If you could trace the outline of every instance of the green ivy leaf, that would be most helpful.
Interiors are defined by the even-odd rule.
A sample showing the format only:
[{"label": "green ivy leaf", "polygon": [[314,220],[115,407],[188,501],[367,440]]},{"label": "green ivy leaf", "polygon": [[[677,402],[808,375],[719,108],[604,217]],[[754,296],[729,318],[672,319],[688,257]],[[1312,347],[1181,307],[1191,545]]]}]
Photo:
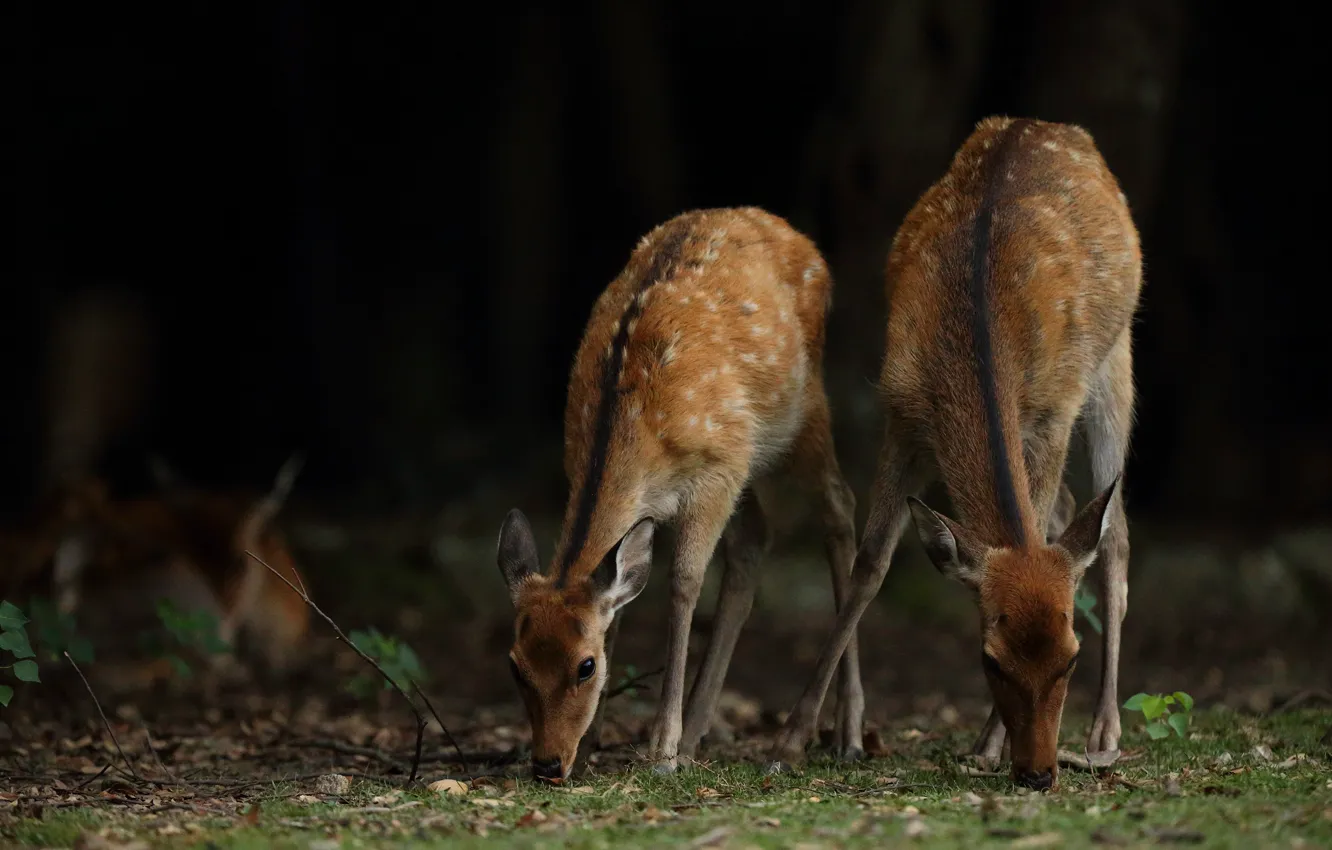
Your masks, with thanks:
[{"label": "green ivy leaf", "polygon": [[14,674],[20,681],[40,683],[38,670],[38,666],[35,661],[29,660],[16,661],[13,667]]},{"label": "green ivy leaf", "polygon": [[1185,712],[1191,712],[1194,703],[1193,699],[1187,692],[1177,691],[1173,695],[1176,700],[1183,706]]},{"label": "green ivy leaf", "polygon": [[1168,736],[1170,733],[1170,729],[1165,723],[1158,720],[1148,724],[1146,730],[1150,738],[1154,740],[1158,740]]},{"label": "green ivy leaf", "polygon": [[89,640],[80,636],[73,636],[69,642],[67,650],[76,663],[87,664],[93,663],[95,656],[93,648]]},{"label": "green ivy leaf", "polygon": [[18,607],[7,601],[0,602],[0,630],[7,631],[20,628],[29,621]]},{"label": "green ivy leaf", "polygon": [[178,676],[182,678],[187,679],[192,676],[192,669],[186,661],[177,655],[171,654],[167,659]]},{"label": "green ivy leaf", "polygon": [[1163,697],[1165,705],[1171,705],[1175,703],[1175,698],[1171,695],[1166,695]]},{"label": "green ivy leaf", "polygon": [[6,685],[0,685],[0,706],[8,706],[13,696],[14,692],[13,687]]},{"label": "green ivy leaf", "polygon": [[1142,711],[1146,719],[1150,721],[1156,719],[1166,712],[1166,704],[1164,698],[1158,695],[1147,696],[1143,702]]},{"label": "green ivy leaf", "polygon": [[1181,739],[1185,738],[1189,722],[1189,716],[1186,714],[1177,713],[1171,715],[1167,721]]},{"label": "green ivy leaf", "polygon": [[17,658],[31,658],[35,656],[25,631],[21,629],[0,632],[0,649],[7,649]]},{"label": "green ivy leaf", "polygon": [[1123,705],[1124,709],[1132,711],[1139,711],[1143,710],[1144,702],[1148,699],[1148,695],[1144,693],[1138,693],[1129,698]]}]

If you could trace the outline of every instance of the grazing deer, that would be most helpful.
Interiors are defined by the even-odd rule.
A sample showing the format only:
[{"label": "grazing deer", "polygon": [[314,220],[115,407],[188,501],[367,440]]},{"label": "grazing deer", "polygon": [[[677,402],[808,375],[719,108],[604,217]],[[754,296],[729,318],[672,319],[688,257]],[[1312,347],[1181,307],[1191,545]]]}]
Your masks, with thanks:
[{"label": "grazing deer", "polygon": [[[85,583],[140,587],[149,595],[175,587],[189,587],[190,601],[219,613],[218,637],[231,646],[243,632],[274,675],[288,671],[309,628],[309,611],[300,596],[244,552],[252,550],[298,586],[302,581],[284,537],[272,524],[292,486],[301,461],[294,457],[281,468],[272,491],[257,499],[207,492],[182,485],[156,463],[155,470],[163,495],[129,500],[111,500],[103,483],[91,478],[65,488],[56,502],[58,524],[45,532],[55,543],[50,554],[57,609],[68,614],[82,607]],[[164,674],[170,668],[159,664],[152,669]]]},{"label": "grazing deer", "polygon": [[[1106,611],[1100,700],[1087,748],[1094,753],[1116,750],[1120,734],[1117,687],[1120,629],[1126,612],[1128,540],[1120,483],[1133,415],[1131,329],[1142,282],[1139,240],[1124,196],[1087,132],[1071,125],[993,117],[981,121],[956,155],[948,171],[913,207],[896,236],[887,263],[887,342],[880,383],[887,421],[868,522],[856,557],[851,589],[810,681],[773,750],[779,762],[800,760],[838,660],[882,582],[909,514],[935,567],[971,590],[980,614],[983,670],[995,701],[975,752],[997,759],[1009,734],[1013,780],[1035,789],[1051,789],[1057,781],[1056,748],[1068,682],[1080,647],[1073,631],[1073,594],[1085,570],[1101,556]],[[1071,431],[1081,413],[1097,496],[1076,515],[1062,479]],[[943,479],[959,519],[945,518],[914,496],[935,479]]]},{"label": "grazing deer", "polygon": [[[534,776],[563,782],[601,722],[603,693],[622,610],[647,584],[656,524],[672,521],[676,530],[666,670],[648,753],[658,771],[675,771],[680,756],[691,757],[712,719],[732,651],[753,603],[759,562],[770,536],[753,488],[788,470],[819,495],[835,596],[840,601],[854,554],[854,499],[836,463],[822,373],[822,352],[831,293],[830,272],[813,243],[782,220],[757,208],[689,211],[657,227],[645,237],[593,308],[570,376],[565,417],[565,470],[571,487],[559,543],[543,575],[530,525],[520,510],[510,511],[499,534],[497,560],[517,612],[510,664],[532,725]],[[715,625],[682,718],[690,626],[707,566],[720,540],[725,568]],[[854,644],[841,659],[841,729],[860,731],[863,704]]]}]

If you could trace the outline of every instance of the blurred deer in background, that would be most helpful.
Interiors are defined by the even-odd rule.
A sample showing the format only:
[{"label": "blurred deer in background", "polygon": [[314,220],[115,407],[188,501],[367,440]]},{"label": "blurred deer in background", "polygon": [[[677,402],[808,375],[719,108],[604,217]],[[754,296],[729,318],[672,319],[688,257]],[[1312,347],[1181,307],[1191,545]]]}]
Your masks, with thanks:
[{"label": "blurred deer in background", "polygon": [[[1073,595],[1085,570],[1100,556],[1105,617],[1100,701],[1087,745],[1091,754],[1117,750],[1119,740],[1118,665],[1121,625],[1126,612],[1129,544],[1120,483],[1134,413],[1131,328],[1142,283],[1140,242],[1124,196],[1089,135],[1082,128],[1033,120],[983,119],[955,156],[947,173],[919,199],[895,237],[887,265],[887,341],[880,383],[887,421],[869,518],[856,559],[851,592],[821,653],[815,674],[788,720],[773,754],[780,760],[798,761],[812,733],[835,666],[882,581],[909,515],[937,569],[970,589],[980,614],[983,668],[995,705],[974,752],[997,760],[1011,735],[1012,776],[1026,786],[1047,790],[1057,782],[1056,749],[1067,685],[1080,653],[1073,627]],[[1095,497],[1076,517],[1062,481],[1071,432],[1080,415],[1090,451]],[[933,480],[942,478],[959,520],[937,513],[914,496]]]},{"label": "blurred deer in background", "polygon": [[[778,471],[791,470],[820,501],[836,598],[841,600],[854,552],[854,501],[836,462],[822,374],[825,319],[830,306],[832,279],[814,244],[779,218],[756,208],[690,211],[649,232],[595,305],[571,370],[565,418],[565,467],[571,488],[559,543],[544,574],[529,522],[517,508],[509,513],[500,532],[497,557],[517,612],[510,664],[532,726],[534,775],[559,782],[570,775],[590,726],[599,728],[613,645],[623,607],[640,594],[647,583],[656,525],[671,522],[676,530],[666,671],[648,754],[659,770],[673,771],[680,756],[691,757],[711,722],[735,643],[752,606],[759,562],[769,546],[769,532],[753,489]],[[721,541],[725,568],[716,619],[705,658],[683,711],[689,631],[707,565]],[[853,643],[841,657],[840,723],[846,749],[859,750],[863,699]]]}]

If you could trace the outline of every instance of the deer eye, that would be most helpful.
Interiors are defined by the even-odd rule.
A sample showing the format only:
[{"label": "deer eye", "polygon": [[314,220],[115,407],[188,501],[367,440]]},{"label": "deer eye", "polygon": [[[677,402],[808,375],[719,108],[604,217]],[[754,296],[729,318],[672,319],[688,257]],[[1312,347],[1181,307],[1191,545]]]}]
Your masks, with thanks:
[{"label": "deer eye", "polygon": [[578,681],[581,683],[591,678],[595,671],[595,660],[589,657],[583,660],[580,664],[578,670]]}]

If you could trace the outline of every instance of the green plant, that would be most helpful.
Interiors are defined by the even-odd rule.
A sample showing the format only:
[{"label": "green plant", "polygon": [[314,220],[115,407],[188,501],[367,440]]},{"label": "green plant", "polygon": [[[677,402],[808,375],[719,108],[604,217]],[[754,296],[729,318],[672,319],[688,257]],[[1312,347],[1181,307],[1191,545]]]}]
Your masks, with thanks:
[{"label": "green plant", "polygon": [[635,665],[631,664],[625,666],[623,675],[620,679],[611,689],[611,691],[626,694],[631,697],[635,697],[642,686],[638,683],[641,678]]},{"label": "green plant", "polygon": [[1128,699],[1123,706],[1127,710],[1141,712],[1147,724],[1146,731],[1154,741],[1167,737],[1172,729],[1181,739],[1186,737],[1187,729],[1190,723],[1193,698],[1185,692],[1177,691],[1170,695],[1138,693]]},{"label": "green plant", "polygon": [[[416,654],[410,646],[394,637],[383,635],[375,627],[364,630],[353,630],[348,637],[354,646],[376,661],[386,674],[405,692],[410,692],[413,684],[426,681],[426,675]],[[359,674],[349,682],[348,687],[352,693],[364,697],[374,692],[376,681],[382,681],[382,688],[387,691],[393,685],[381,677],[373,678],[366,674]]]},{"label": "green plant", "polygon": [[1098,600],[1095,594],[1086,588],[1085,584],[1080,583],[1075,593],[1074,604],[1076,609],[1098,635],[1103,633],[1103,624],[1099,617],[1094,610]]},{"label": "green plant", "polygon": [[192,675],[192,669],[182,654],[200,654],[205,656],[226,653],[232,648],[220,637],[216,615],[206,610],[183,610],[166,597],[157,602],[156,611],[166,636],[166,641],[156,632],[150,632],[143,636],[143,642],[149,650],[159,657],[165,657],[179,676],[186,678]]},{"label": "green plant", "polygon": [[[14,662],[0,669],[10,669],[17,680],[31,683],[40,682],[38,666],[34,658],[35,654],[31,647],[25,626],[30,621],[17,606],[6,600],[0,603],[0,648],[9,652],[15,658]],[[14,694],[13,686],[0,683],[0,705],[8,706]]]},{"label": "green plant", "polygon": [[67,652],[76,663],[83,664],[92,663],[95,659],[93,648],[90,642],[76,631],[75,622],[72,614],[59,611],[51,601],[41,596],[32,596],[29,601],[29,611],[36,634],[40,656],[52,662],[58,662],[62,652]]}]

